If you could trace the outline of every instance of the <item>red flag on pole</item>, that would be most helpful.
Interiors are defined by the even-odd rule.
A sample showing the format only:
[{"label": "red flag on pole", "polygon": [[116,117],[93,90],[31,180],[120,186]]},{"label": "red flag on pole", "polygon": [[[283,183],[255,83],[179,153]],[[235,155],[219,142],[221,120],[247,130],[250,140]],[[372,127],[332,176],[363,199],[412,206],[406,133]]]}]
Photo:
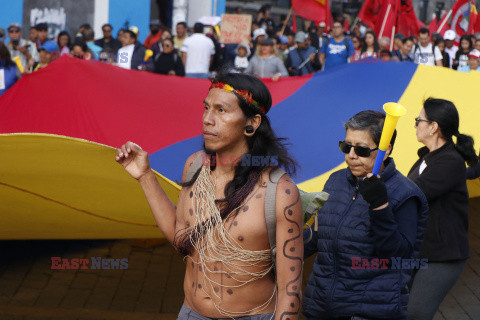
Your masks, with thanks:
[{"label": "red flag on pole", "polygon": [[469,28],[468,33],[471,34],[478,32],[480,25],[478,25],[478,20],[479,16],[473,0],[471,2],[471,3],[469,19]]},{"label": "red flag on pole", "polygon": [[416,17],[411,0],[400,0],[400,8],[397,23],[397,33],[401,33],[407,37],[412,36],[417,36],[420,28],[417,17]]},{"label": "red flag on pole", "polygon": [[365,0],[359,13],[357,17],[370,28],[375,29],[375,27],[381,7],[381,0]]},{"label": "red flag on pole", "polygon": [[470,9],[471,11],[470,4],[470,0],[457,0],[452,9],[452,17],[451,28],[456,32],[456,36],[455,43],[458,44],[461,36],[468,33],[470,22],[469,24]]},{"label": "red flag on pole", "polygon": [[390,38],[393,27],[396,26],[397,18],[400,7],[400,0],[386,0],[382,3],[379,14],[379,18],[377,19],[376,24],[374,30],[378,38],[385,36]]},{"label": "red flag on pole", "polygon": [[294,13],[293,11],[292,18],[292,31],[295,33],[297,33],[296,16],[295,11]]},{"label": "red flag on pole", "polygon": [[428,27],[430,34],[432,34],[436,32],[439,26],[438,23],[436,15],[435,16],[430,23]]},{"label": "red flag on pole", "polygon": [[436,15],[433,20],[430,23],[429,27],[430,34],[432,34],[438,32],[443,36],[445,32],[449,29],[448,20],[449,16],[446,11],[442,16],[439,23],[437,19]]},{"label": "red flag on pole", "polygon": [[325,21],[328,28],[330,11],[329,8],[329,0],[292,0],[292,7],[298,15],[306,19],[313,21],[317,24],[322,21]]}]

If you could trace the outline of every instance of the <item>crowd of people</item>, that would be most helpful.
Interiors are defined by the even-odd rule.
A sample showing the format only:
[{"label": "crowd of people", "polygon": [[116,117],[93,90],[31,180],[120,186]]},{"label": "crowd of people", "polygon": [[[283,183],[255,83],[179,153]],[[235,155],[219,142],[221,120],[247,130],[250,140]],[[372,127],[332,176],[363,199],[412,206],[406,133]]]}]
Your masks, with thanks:
[{"label": "crowd of people", "polygon": [[[455,45],[456,33],[452,30],[446,31],[443,36],[438,33],[430,34],[428,29],[422,27],[417,37],[395,34],[394,39],[386,37],[377,38],[375,32],[359,22],[350,27],[342,18],[335,21],[329,30],[324,21],[317,24],[308,22],[304,30],[294,33],[291,25],[287,23],[276,24],[270,15],[270,6],[263,6],[253,20],[251,28],[251,39],[248,43],[234,44],[223,44],[215,28],[197,22],[190,30],[184,21],[175,25],[175,37],[170,29],[162,26],[159,20],[151,20],[150,31],[143,44],[138,41],[140,31],[134,26],[118,30],[115,38],[112,25],[106,24],[102,26],[103,37],[97,39],[90,24],[82,24],[74,37],[65,31],[60,32],[55,39],[48,39],[48,24],[40,23],[30,28],[27,41],[21,24],[11,23],[0,39],[0,67],[6,72],[4,91],[23,74],[11,61],[17,57],[24,72],[30,73],[43,68],[62,55],[69,55],[80,59],[100,61],[128,69],[141,70],[162,74],[202,78],[213,77],[217,73],[226,69],[253,74],[258,77],[276,80],[281,77],[303,75],[332,68],[345,63],[372,61],[408,61],[423,65],[440,66],[464,72],[472,70],[480,71],[480,34],[461,36],[458,47]],[[10,40],[4,43],[6,34]]]}]

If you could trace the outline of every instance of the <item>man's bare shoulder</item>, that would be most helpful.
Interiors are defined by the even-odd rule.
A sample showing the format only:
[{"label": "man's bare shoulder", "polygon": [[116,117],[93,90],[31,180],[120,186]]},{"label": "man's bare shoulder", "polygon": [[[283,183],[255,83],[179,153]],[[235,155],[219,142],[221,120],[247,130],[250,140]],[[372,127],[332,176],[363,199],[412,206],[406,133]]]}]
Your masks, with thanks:
[{"label": "man's bare shoulder", "polygon": [[204,153],[205,152],[201,150],[193,154],[188,157],[185,163],[183,172],[182,177],[182,181],[184,184],[186,176],[191,166],[196,159]]}]

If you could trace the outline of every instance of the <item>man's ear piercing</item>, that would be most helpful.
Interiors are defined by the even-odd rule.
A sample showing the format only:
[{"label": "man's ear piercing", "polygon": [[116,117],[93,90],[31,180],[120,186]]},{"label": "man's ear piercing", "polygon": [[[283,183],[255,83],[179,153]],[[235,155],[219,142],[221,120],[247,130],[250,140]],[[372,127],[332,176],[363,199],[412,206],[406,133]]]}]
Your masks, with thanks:
[{"label": "man's ear piercing", "polygon": [[249,134],[254,133],[254,129],[253,126],[249,125],[245,127],[246,130],[246,134],[247,133]]}]

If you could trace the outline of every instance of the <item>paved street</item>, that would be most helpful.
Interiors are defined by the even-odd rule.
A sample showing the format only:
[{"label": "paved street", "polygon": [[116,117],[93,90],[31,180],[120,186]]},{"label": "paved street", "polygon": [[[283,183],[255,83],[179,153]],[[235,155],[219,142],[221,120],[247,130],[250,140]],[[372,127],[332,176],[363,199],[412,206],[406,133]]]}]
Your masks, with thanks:
[{"label": "paved street", "polygon": [[[183,301],[183,291],[182,286],[184,267],[181,257],[167,244],[152,246],[144,241],[132,240],[86,240],[82,241],[0,241],[0,320],[38,320],[63,319],[67,320],[116,319],[157,319],[162,320],[175,319]],[[470,231],[471,257],[458,283],[442,304],[434,320],[445,319],[449,320],[480,319],[480,198],[471,200],[470,213]],[[53,270],[51,257],[74,258],[78,259],[95,257],[119,259],[128,258],[128,269],[103,269]],[[305,263],[304,284],[311,269],[312,259]]]}]

